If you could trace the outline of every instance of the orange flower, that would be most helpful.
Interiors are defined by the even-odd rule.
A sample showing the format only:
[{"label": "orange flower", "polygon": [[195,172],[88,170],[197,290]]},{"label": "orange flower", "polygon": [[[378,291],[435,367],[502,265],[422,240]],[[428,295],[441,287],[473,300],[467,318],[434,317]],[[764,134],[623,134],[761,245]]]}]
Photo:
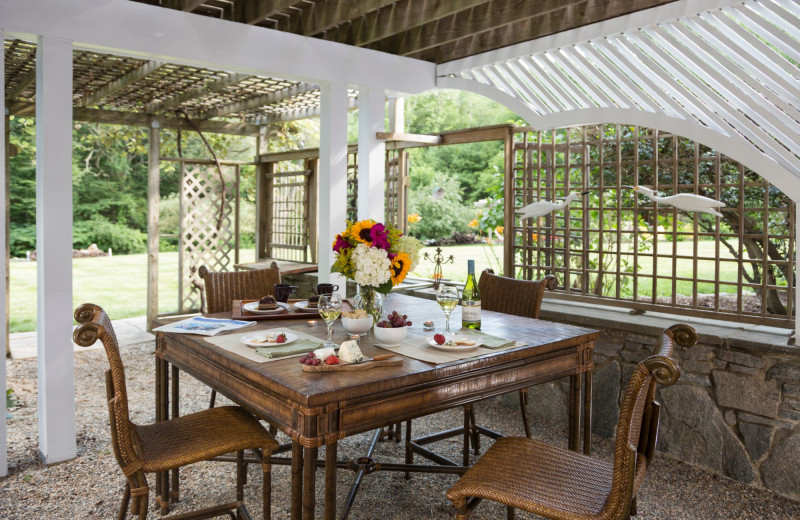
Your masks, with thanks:
[{"label": "orange flower", "polygon": [[409,215],[408,215],[407,219],[409,223],[414,224],[419,223],[422,219],[422,218],[418,213],[414,213]]},{"label": "orange flower", "polygon": [[538,234],[536,233],[531,233],[531,240],[534,242],[538,242]]},{"label": "orange flower", "polygon": [[473,220],[469,222],[468,227],[471,228],[476,228],[479,224],[478,220],[477,219],[473,219]]},{"label": "orange flower", "polygon": [[504,226],[498,226],[495,228],[495,232],[499,235],[502,235],[504,231]]}]

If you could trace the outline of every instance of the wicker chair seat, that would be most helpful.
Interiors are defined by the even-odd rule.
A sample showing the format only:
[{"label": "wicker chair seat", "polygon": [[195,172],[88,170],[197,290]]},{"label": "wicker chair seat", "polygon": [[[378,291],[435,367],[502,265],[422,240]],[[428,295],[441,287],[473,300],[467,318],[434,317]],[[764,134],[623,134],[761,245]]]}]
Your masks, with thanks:
[{"label": "wicker chair seat", "polygon": [[[510,506],[554,519],[573,520],[600,519],[606,502],[612,490],[613,462],[601,460],[533,439],[522,437],[505,437],[497,441],[481,458],[447,493],[447,498],[454,501],[477,497],[499,502]],[[646,465],[642,457],[637,463],[636,478],[637,485],[644,480]]]},{"label": "wicker chair seat", "polygon": [[192,414],[178,417],[168,421],[141,426],[137,425],[136,429],[142,461],[142,470],[146,472],[158,472],[176,468],[236,451],[250,449],[257,446],[269,454],[278,448],[278,444],[259,422],[256,418],[241,408],[234,406],[224,406],[205,410]]}]

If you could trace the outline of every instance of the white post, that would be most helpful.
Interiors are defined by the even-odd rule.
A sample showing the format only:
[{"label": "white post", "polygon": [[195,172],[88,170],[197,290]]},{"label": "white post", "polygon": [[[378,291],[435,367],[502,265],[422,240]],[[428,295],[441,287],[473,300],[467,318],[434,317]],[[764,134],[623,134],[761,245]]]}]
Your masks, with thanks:
[{"label": "white post", "polygon": [[385,130],[385,97],[383,89],[373,89],[363,87],[359,88],[358,104],[358,120],[359,126],[358,149],[358,219],[371,219],[381,222],[385,219],[385,142],[377,139],[376,133]]},{"label": "white post", "polygon": [[36,55],[36,156],[37,279],[38,387],[39,392],[38,415],[40,456],[47,465],[76,457],[76,440],[73,349],[71,338],[72,326],[72,99],[72,42],[45,36],[39,36]]},{"label": "white post", "polygon": [[332,245],[336,234],[345,229],[347,201],[347,116],[348,108],[347,85],[343,83],[326,83],[321,84],[319,179],[318,188],[319,195],[318,230],[319,282],[330,282],[340,286],[339,293],[344,294],[346,281],[342,276],[329,272],[334,260]]},{"label": "white post", "polygon": [[[6,416],[7,412],[5,395],[7,390],[6,367],[6,357],[8,337],[4,330],[2,350],[3,358],[0,364],[0,389],[3,393],[0,397],[0,477],[7,476],[7,429]],[[3,168],[3,180],[0,184],[0,213],[4,221],[0,228],[0,249],[4,258],[8,256],[6,226],[6,202],[7,188],[5,180],[7,175],[6,168],[6,116],[6,110],[4,102],[2,118],[0,116],[0,136],[3,136],[3,144],[0,148],[0,164]],[[8,309],[6,304],[8,264],[3,262],[6,267],[6,271],[0,278],[0,307],[3,315],[7,323]],[[4,55],[0,55],[0,92],[5,93],[4,72]],[[4,31],[0,28],[0,41],[4,41]]]},{"label": "white post", "polygon": [[[795,299],[794,306],[795,314],[795,345],[800,345],[800,312],[798,312],[798,308],[800,308],[800,293],[795,285],[794,289]],[[796,236],[795,245],[796,251],[795,266],[800,265],[800,247],[796,247],[800,239],[800,201],[794,201],[796,206],[795,221],[795,228]]]}]

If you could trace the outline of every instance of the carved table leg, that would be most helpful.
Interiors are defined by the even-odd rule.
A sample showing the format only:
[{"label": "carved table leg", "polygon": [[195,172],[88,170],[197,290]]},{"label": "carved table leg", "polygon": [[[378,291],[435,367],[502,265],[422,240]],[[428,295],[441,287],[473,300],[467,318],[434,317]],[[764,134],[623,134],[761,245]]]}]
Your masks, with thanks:
[{"label": "carved table leg", "polygon": [[291,474],[291,520],[301,520],[302,512],[303,475],[303,446],[293,440],[292,445]]},{"label": "carved table leg", "polygon": [[325,458],[326,456],[325,473],[325,503],[324,501],[325,520],[335,520],[336,516],[336,488],[337,466],[337,452],[338,444],[335,442],[326,445]]}]

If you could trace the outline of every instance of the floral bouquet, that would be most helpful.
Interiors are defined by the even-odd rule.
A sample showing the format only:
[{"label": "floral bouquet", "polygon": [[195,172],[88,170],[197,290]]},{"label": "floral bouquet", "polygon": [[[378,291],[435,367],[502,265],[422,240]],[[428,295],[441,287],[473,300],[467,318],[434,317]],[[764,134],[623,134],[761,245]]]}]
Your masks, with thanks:
[{"label": "floral bouquet", "polygon": [[338,272],[347,278],[352,279],[363,288],[376,291],[385,295],[395,286],[401,283],[413,267],[417,264],[422,244],[415,238],[405,235],[397,228],[370,220],[365,220],[358,222],[347,221],[347,227],[345,231],[337,235],[333,245],[333,250],[336,254],[336,259],[331,268],[331,272]]}]

